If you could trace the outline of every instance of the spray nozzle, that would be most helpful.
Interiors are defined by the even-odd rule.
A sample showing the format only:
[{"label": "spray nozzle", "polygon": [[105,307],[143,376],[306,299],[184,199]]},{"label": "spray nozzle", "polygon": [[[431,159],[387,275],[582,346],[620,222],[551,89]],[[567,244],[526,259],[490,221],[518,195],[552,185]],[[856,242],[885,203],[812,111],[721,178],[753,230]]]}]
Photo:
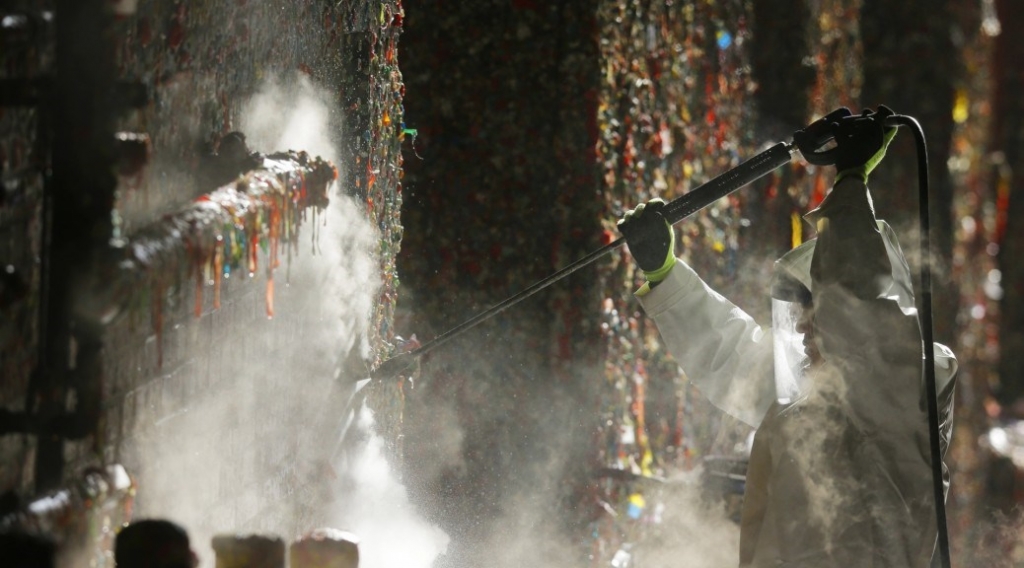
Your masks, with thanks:
[{"label": "spray nozzle", "polygon": [[401,375],[410,375],[415,370],[419,363],[419,356],[411,352],[397,355],[385,361],[370,373],[371,380],[395,378]]}]

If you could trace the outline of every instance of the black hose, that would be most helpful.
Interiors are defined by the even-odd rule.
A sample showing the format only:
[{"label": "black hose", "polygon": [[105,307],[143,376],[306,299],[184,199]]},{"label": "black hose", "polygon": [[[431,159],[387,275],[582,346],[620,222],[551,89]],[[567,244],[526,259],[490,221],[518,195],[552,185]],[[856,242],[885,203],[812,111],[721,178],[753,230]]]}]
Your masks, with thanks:
[{"label": "black hose", "polygon": [[921,257],[920,276],[921,294],[918,314],[924,346],[924,375],[928,408],[929,434],[934,497],[936,507],[938,535],[938,545],[942,568],[950,568],[951,564],[945,506],[945,493],[941,455],[936,382],[934,364],[935,359],[933,337],[930,230],[928,158],[924,132],[918,121],[911,116],[895,115],[886,119],[886,125],[908,126],[914,132],[918,162],[920,243]]}]

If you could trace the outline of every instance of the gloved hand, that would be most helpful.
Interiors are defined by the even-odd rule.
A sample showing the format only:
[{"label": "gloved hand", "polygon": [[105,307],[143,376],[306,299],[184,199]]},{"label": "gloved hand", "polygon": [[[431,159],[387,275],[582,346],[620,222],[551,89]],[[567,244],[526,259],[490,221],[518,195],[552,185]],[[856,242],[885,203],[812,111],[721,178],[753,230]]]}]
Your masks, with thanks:
[{"label": "gloved hand", "polygon": [[866,111],[862,116],[871,118],[871,120],[854,121],[849,128],[842,128],[837,138],[838,152],[836,159],[837,176],[836,183],[848,175],[855,175],[867,183],[868,176],[884,157],[889,144],[896,134],[898,129],[894,127],[884,127],[884,120],[895,113],[885,105],[880,105],[877,112]]},{"label": "gloved hand", "polygon": [[652,283],[660,282],[666,278],[675,264],[674,249],[674,232],[662,212],[666,205],[665,201],[658,197],[627,212],[618,223],[618,228],[626,240],[632,255],[645,274],[646,279]]}]

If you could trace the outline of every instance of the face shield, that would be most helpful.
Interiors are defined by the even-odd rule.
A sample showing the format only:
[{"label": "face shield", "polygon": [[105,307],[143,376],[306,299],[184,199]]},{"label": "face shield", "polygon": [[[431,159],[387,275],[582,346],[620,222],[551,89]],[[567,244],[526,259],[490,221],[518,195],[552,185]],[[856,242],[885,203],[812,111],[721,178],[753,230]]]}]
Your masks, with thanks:
[{"label": "face shield", "polygon": [[[808,371],[822,362],[823,358],[814,335],[812,292],[810,269],[816,240],[810,240],[788,252],[775,263],[771,290],[773,329],[775,380],[778,401],[783,404],[791,402],[807,393],[809,385]],[[892,278],[882,296],[896,301],[904,313],[914,313],[915,307],[909,268],[894,232],[886,222],[879,220],[878,225],[892,268]]]},{"label": "face shield", "polygon": [[811,241],[800,246],[786,254],[775,263],[771,290],[772,302],[772,326],[774,354],[774,373],[777,399],[780,404],[790,403],[808,392],[808,370],[822,360],[814,339],[813,326],[813,311],[810,288],[810,265],[815,243]]}]

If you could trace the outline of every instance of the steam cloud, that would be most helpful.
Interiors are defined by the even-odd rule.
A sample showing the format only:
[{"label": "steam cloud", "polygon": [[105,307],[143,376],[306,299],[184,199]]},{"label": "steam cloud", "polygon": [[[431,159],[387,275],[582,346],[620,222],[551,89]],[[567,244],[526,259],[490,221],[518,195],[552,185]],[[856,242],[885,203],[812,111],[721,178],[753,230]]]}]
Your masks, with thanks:
[{"label": "steam cloud", "polygon": [[[448,536],[418,515],[382,453],[383,441],[374,433],[372,413],[366,408],[348,408],[357,378],[345,361],[362,360],[369,354],[368,327],[380,283],[376,255],[379,235],[354,199],[335,191],[324,214],[306,219],[299,236],[299,253],[283,262],[274,275],[280,307],[273,321],[231,303],[260,304],[261,274],[250,282],[251,293],[226,294],[222,310],[176,328],[187,351],[184,364],[140,394],[141,421],[152,425],[143,432],[133,433],[125,451],[140,484],[135,518],[165,517],[185,525],[204,566],[213,565],[209,540],[215,533],[267,533],[290,540],[317,526],[332,526],[361,536],[361,566],[368,568],[427,567],[447,548]],[[334,137],[342,118],[332,113],[332,98],[303,75],[272,79],[244,106],[236,124],[256,151],[302,150],[341,165]],[[173,377],[195,386],[205,372],[210,383],[189,395],[186,409],[169,415],[161,410],[160,400]],[[343,456],[333,455],[343,428],[358,440]],[[356,414],[350,425],[338,422],[347,410]],[[229,286],[242,277],[233,274]]]},{"label": "steam cloud", "polygon": [[[429,568],[435,557],[446,550],[448,536],[422,519],[410,503],[405,489],[399,482],[384,456],[382,439],[375,434],[372,412],[363,404],[349,428],[355,428],[361,441],[347,454],[332,457],[333,465],[345,487],[335,502],[332,523],[361,537],[361,566],[368,568]],[[340,273],[321,281],[331,288],[322,308],[333,313],[327,318],[338,326],[324,350],[339,349],[343,352],[358,348],[363,359],[370,353],[365,339],[379,282],[377,278],[377,264],[374,257],[378,236],[353,199],[343,195],[334,195],[323,235],[319,235],[327,266],[344,267]],[[331,124],[327,92],[316,90],[306,76],[298,75],[292,82],[272,81],[247,106],[240,124],[255,147],[301,149],[341,164],[327,128]]]},{"label": "steam cloud", "polygon": [[360,566],[371,568],[430,568],[435,558],[446,551],[449,538],[441,529],[430,525],[414,510],[406,490],[395,477],[384,455],[382,438],[373,435],[373,414],[364,404],[359,410],[353,427],[366,436],[351,455],[341,457],[337,462],[351,488],[334,513],[338,525],[347,527],[361,538]]}]

